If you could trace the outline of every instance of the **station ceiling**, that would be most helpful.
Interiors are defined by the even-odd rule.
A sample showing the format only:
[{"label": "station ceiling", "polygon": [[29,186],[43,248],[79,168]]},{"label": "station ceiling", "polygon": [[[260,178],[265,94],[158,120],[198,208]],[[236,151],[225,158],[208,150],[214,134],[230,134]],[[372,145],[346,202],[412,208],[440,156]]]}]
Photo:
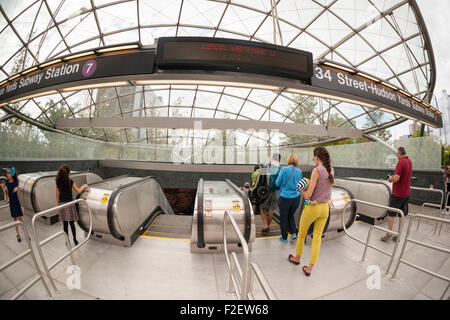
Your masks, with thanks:
[{"label": "station ceiling", "polygon": [[[0,1],[0,82],[21,71],[50,60],[73,53],[110,45],[138,42],[145,46],[153,46],[159,37],[181,36],[222,37],[272,43],[312,52],[315,62],[325,59],[365,72],[399,88],[422,100],[429,101],[434,90],[435,76],[434,58],[428,33],[415,0],[277,0],[274,11],[270,0],[232,1],[175,0],[133,0],[129,1],[77,0],[66,1],[30,0],[26,1]],[[59,118],[114,117],[175,117],[250,120],[308,124],[357,129],[367,132],[397,124],[403,120],[400,116],[351,103],[267,89],[213,85],[190,85],[165,84],[161,85],[143,85],[96,88],[66,92],[61,90],[51,95],[24,100],[8,106],[26,118],[54,128]],[[74,128],[66,130],[74,134],[99,140],[128,143],[170,143],[174,140],[193,136],[193,130],[183,129],[118,128],[110,129]],[[234,132],[233,143],[241,145],[274,143],[273,136]],[[281,136],[282,144],[296,145],[315,141],[324,137]],[[203,138],[206,143],[219,133],[207,129]],[[0,110],[0,119],[9,121],[10,117],[4,110]]]}]

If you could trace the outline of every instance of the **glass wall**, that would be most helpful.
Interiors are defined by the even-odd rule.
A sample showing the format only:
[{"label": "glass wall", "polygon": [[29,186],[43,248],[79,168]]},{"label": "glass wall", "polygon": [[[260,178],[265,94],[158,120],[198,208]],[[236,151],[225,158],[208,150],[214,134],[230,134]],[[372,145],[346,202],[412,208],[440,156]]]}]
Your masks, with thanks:
[{"label": "glass wall", "polygon": [[[294,153],[299,157],[300,164],[307,165],[313,165],[313,147],[304,148],[292,147],[273,147],[260,146],[238,147],[214,143],[206,146],[200,143],[184,144],[125,144],[104,142],[81,138],[68,134],[61,134],[44,131],[24,123],[16,124],[8,124],[2,123],[0,127],[0,160],[83,160],[90,159],[101,160],[106,159],[150,161],[180,163],[209,164],[255,164],[268,162],[272,153],[279,152],[282,157],[282,163],[286,162],[289,154]],[[328,146],[333,166],[367,168],[393,168],[397,162],[396,155],[392,149],[378,142],[363,143]],[[419,138],[404,138],[394,141],[394,148],[401,146],[405,147],[415,169],[441,169],[441,147],[437,137],[430,136]]]}]

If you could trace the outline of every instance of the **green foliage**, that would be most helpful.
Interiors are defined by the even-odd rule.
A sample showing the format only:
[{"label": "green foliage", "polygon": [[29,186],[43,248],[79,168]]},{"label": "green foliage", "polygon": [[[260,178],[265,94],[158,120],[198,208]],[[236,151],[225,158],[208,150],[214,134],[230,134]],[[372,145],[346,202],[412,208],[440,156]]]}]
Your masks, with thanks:
[{"label": "green foliage", "polygon": [[[382,122],[382,117],[383,119],[384,112],[380,110],[372,110],[369,117],[369,115],[367,115],[365,119],[366,121],[364,125],[367,128],[375,126],[375,122],[379,124],[380,123]],[[385,142],[387,142],[391,140],[392,136],[391,132],[387,129],[382,129],[371,134],[374,136]]]},{"label": "green foliage", "polygon": [[446,145],[442,145],[441,148],[441,166],[442,168],[446,166],[446,165],[450,165],[450,145],[444,146]]},{"label": "green foliage", "polygon": [[[293,112],[290,117],[295,123],[304,124],[312,124],[314,120],[315,116],[313,112],[318,103],[314,97],[309,97],[302,95],[297,95],[295,98],[296,103],[290,109],[289,113]],[[297,135],[293,134],[289,134],[280,142],[284,145],[297,144],[313,141],[314,138],[310,136],[306,136],[299,134]],[[297,105],[301,103],[301,106],[297,108]]]}]

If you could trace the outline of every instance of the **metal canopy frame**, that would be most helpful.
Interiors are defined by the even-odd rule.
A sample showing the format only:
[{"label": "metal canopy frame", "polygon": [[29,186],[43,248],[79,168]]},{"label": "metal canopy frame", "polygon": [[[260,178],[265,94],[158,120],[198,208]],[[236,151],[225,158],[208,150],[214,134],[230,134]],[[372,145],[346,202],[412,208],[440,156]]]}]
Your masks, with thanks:
[{"label": "metal canopy frame", "polygon": [[[24,70],[35,64],[85,49],[126,42],[120,38],[137,41],[149,46],[152,38],[162,36],[204,35],[239,38],[270,43],[276,41],[275,33],[285,46],[313,51],[316,59],[326,58],[375,75],[429,102],[434,89],[436,69],[434,55],[429,35],[418,6],[415,0],[397,0],[383,7],[369,0],[358,1],[358,8],[345,8],[339,0],[330,1],[326,4],[318,0],[309,0],[299,4],[293,0],[257,1],[245,5],[238,0],[214,0],[210,1],[174,0],[162,3],[155,0],[120,0],[99,4],[94,0],[86,0],[85,6],[63,1],[34,0],[23,5],[19,0],[15,8],[0,5],[0,39],[13,40],[12,50],[0,58],[0,82],[17,71]],[[254,89],[242,89],[240,94],[226,87],[184,86],[171,85],[166,89],[156,86],[137,86],[131,94],[144,100],[143,105],[130,111],[121,101],[130,93],[116,87],[110,100],[119,106],[119,113],[107,115],[124,117],[142,112],[147,117],[166,109],[168,114],[190,109],[190,117],[198,117],[198,113],[207,114],[214,118],[244,119],[278,121],[289,123],[295,121],[296,110],[302,109],[313,115],[310,124],[328,126],[331,115],[338,115],[343,121],[337,127],[348,127],[366,131],[405,121],[400,116],[388,114],[379,119],[373,116],[373,109],[323,98],[314,98],[318,105],[311,110],[313,98],[307,97],[298,102],[292,94]],[[98,95],[105,91],[99,88],[68,93],[59,93],[48,98],[34,98],[3,109],[9,114],[31,120],[40,127],[56,129],[56,123],[50,119],[48,112],[63,102],[71,118],[98,116],[101,102]],[[72,134],[105,141],[118,141],[113,137],[119,135],[122,143],[148,142],[153,133],[145,130],[145,138],[129,135],[131,129],[102,130],[102,134],[81,128]],[[180,105],[170,100],[178,90],[193,91],[194,98],[189,105]],[[163,100],[168,96],[167,104],[154,106],[149,101],[151,93],[164,92]],[[243,102],[237,111],[224,110],[223,106],[227,99]],[[372,16],[367,16],[367,21],[352,20],[352,16],[365,11],[372,12]],[[211,104],[201,106],[195,102],[208,94]],[[14,70],[14,60],[21,54],[24,58],[18,70]],[[128,17],[116,15],[120,8],[126,8]],[[390,53],[398,51],[405,55],[395,60]],[[361,118],[373,123],[368,127],[361,127]],[[149,24],[145,17],[151,14],[155,19],[155,24]],[[248,112],[252,106],[261,107],[262,112]],[[382,37],[391,38],[386,45],[379,45]],[[280,100],[289,104],[289,108],[279,108]],[[42,105],[50,100],[54,103],[46,108]],[[302,144],[294,137],[290,144]],[[249,136],[242,145],[247,145],[253,136]],[[168,137],[171,131],[165,130],[162,136]],[[28,19],[28,24],[24,28],[23,19]],[[383,35],[383,28],[390,31]],[[43,119],[51,126],[44,125]],[[272,136],[266,143],[270,145]]]}]

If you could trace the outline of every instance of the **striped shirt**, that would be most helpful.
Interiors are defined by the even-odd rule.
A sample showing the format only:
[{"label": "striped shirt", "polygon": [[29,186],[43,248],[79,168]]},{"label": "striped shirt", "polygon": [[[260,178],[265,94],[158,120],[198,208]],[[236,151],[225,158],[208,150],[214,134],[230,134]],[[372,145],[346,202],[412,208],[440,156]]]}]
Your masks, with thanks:
[{"label": "striped shirt", "polygon": [[[327,202],[331,199],[332,185],[332,184],[329,179],[329,175],[326,168],[322,165],[319,165],[317,168],[319,172],[319,176],[316,183],[314,190],[311,197],[311,200],[319,202]],[[334,170],[335,169],[331,168],[331,173],[334,177]]]}]

